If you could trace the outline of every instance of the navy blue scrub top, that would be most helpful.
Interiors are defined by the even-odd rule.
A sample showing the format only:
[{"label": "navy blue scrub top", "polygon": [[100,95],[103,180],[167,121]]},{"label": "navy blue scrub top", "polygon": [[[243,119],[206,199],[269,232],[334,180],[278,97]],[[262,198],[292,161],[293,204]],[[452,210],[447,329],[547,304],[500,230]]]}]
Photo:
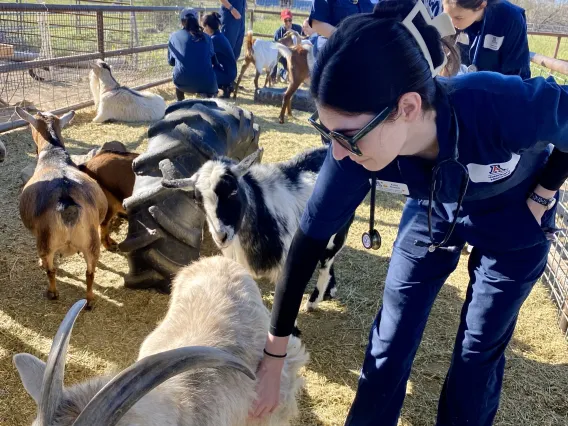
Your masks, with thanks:
[{"label": "navy blue scrub top", "polygon": [[457,39],[462,59],[462,64],[469,66],[474,62],[475,53],[478,48],[478,53],[475,65],[479,71],[493,71],[508,75],[518,75],[525,79],[530,78],[530,61],[525,10],[505,0],[501,0],[493,4],[487,6],[484,20],[474,23],[459,34]]},{"label": "navy blue scrub top", "polygon": [[[241,19],[244,23],[245,18],[244,13],[245,15],[246,5],[246,0],[231,0],[230,3],[233,7],[235,9],[241,14]],[[232,16],[231,10],[230,12],[229,9],[225,8],[225,6],[221,5],[221,13],[222,18],[221,22],[227,22],[222,19],[231,18],[234,20],[236,19]]]},{"label": "navy blue scrub top", "polygon": [[233,50],[227,38],[218,30],[210,37],[213,43],[214,51],[221,66],[228,80],[227,82],[218,82],[218,84],[227,84],[231,82],[236,78],[237,72],[237,65]]},{"label": "navy blue scrub top", "polygon": [[360,13],[369,13],[373,11],[374,5],[370,0],[313,0],[312,7],[309,18],[309,23],[311,27],[313,19],[324,22],[336,27],[340,22],[342,20],[348,16]]},{"label": "navy blue scrub top", "polygon": [[[551,150],[549,142],[564,152],[568,152],[568,86],[560,86],[551,78],[538,77],[524,81],[518,77],[489,72],[478,72],[457,76],[450,79],[438,78],[445,90],[438,90],[435,106],[439,154],[436,161],[401,155],[376,174],[381,186],[395,182],[405,195],[428,203],[432,170],[436,163],[453,156],[455,135],[452,129],[452,105],[459,124],[458,161],[469,170],[470,179],[468,188],[458,223],[480,229],[479,234],[490,231],[498,242],[518,248],[534,244],[534,234],[522,232],[511,218],[517,214],[515,209],[526,210],[526,200],[547,160]],[[301,219],[300,227],[305,234],[315,239],[327,240],[345,224],[369,191],[372,173],[354,162],[348,157],[340,161],[334,160],[330,148],[317,179],[314,190]],[[440,177],[441,188],[433,200],[455,209],[461,181],[454,173],[457,168],[450,168]]]},{"label": "navy blue scrub top", "polygon": [[174,66],[173,75],[173,82],[179,89],[188,93],[199,93],[216,94],[218,90],[215,74],[212,65],[212,58],[215,54],[212,42],[210,36],[204,33],[202,39],[198,39],[183,28],[170,35],[168,46],[168,61],[171,66]]}]

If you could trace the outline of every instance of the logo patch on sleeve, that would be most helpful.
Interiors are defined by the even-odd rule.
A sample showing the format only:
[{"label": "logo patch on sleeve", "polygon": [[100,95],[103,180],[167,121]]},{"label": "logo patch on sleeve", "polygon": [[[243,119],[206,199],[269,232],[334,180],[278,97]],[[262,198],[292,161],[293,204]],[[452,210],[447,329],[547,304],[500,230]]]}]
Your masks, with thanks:
[{"label": "logo patch on sleeve", "polygon": [[477,183],[489,183],[501,180],[511,175],[515,171],[521,156],[517,154],[513,154],[509,161],[502,163],[495,163],[486,165],[471,163],[467,165],[471,181]]}]

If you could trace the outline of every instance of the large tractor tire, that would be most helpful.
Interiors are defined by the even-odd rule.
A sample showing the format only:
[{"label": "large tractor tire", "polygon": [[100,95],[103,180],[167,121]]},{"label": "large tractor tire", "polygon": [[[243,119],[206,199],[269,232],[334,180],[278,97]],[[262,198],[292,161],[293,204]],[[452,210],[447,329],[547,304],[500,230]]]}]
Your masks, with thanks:
[{"label": "large tractor tire", "polygon": [[148,149],[132,163],[136,178],[132,196],[123,201],[128,217],[128,235],[118,248],[128,254],[129,272],[125,278],[125,287],[135,289],[153,288],[166,293],[170,291],[171,280],[180,268],[199,258],[205,217],[193,200],[192,194],[178,189],[168,189],[161,185],[162,178],[173,179],[190,177],[208,160],[221,155],[240,160],[258,149],[259,128],[250,112],[217,99],[179,101],[167,107],[164,119],[151,125],[148,130]]}]

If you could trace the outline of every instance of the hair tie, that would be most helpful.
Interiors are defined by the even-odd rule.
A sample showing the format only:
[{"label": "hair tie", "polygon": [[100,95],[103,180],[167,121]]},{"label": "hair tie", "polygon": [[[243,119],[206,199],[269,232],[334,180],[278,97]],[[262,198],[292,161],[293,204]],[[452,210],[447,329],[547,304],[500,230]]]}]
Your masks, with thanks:
[{"label": "hair tie", "polygon": [[445,12],[432,19],[422,0],[417,0],[416,4],[407,16],[401,23],[407,28],[418,43],[420,48],[428,63],[433,77],[438,75],[447,62],[447,57],[444,55],[443,63],[439,66],[434,68],[431,55],[427,46],[420,32],[413,22],[414,18],[420,13],[427,24],[435,27],[443,38],[456,33],[455,28],[448,14]]}]

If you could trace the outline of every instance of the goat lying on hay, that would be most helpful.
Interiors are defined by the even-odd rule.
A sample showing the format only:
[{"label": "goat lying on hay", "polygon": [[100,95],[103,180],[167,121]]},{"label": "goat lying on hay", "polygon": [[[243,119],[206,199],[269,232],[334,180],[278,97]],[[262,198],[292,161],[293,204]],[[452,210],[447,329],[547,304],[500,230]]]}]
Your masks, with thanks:
[{"label": "goat lying on hay", "polygon": [[256,73],[254,81],[255,89],[258,89],[258,80],[261,73],[266,71],[266,78],[264,87],[273,85],[270,76],[270,75],[274,67],[277,66],[279,54],[277,48],[277,43],[265,40],[257,39],[253,39],[253,31],[248,31],[245,37],[245,55],[242,67],[236,83],[233,97],[236,98],[239,85],[246,70],[251,63],[255,63]]},{"label": "goat lying on hay", "polygon": [[92,289],[95,271],[100,252],[99,227],[107,212],[108,205],[105,195],[96,181],[79,170],[72,161],[62,141],[61,129],[71,121],[74,116],[73,110],[60,118],[49,113],[37,113],[34,117],[18,106],[17,111],[18,115],[32,125],[32,136],[36,146],[38,157],[37,165],[31,178],[25,185],[20,196],[19,205],[20,215],[25,227],[31,231],[36,238],[37,248],[41,263],[47,274],[49,281],[47,296],[51,299],[58,299],[55,276],[54,256],[59,251],[64,257],[80,252],[84,255],[87,265],[86,279],[88,307],[91,307],[94,296]]},{"label": "goat lying on hay", "polygon": [[119,84],[112,74],[111,69],[107,63],[99,59],[92,64],[92,69],[89,74],[90,87],[95,104],[97,115],[92,121],[97,123],[101,123],[110,120],[128,122],[151,121],[155,121],[164,117],[166,106],[165,100],[161,96],[145,91],[143,92],[134,90]]},{"label": "goat lying on hay", "polygon": [[248,421],[248,411],[255,397],[255,372],[262,357],[270,317],[255,282],[242,266],[226,258],[216,256],[199,260],[181,270],[174,280],[168,310],[163,320],[141,345],[138,361],[115,377],[99,377],[66,389],[63,388],[65,357],[73,324],[83,305],[78,301],[64,319],[56,335],[46,363],[29,354],[14,355],[14,362],[26,390],[38,404],[37,421],[39,425],[110,426],[244,426],[249,424],[259,426],[286,426],[298,412],[296,396],[304,381],[298,374],[299,369],[307,363],[309,357],[299,339],[291,336],[287,350],[280,390],[281,399],[278,408],[261,421]]},{"label": "goat lying on hay", "polygon": [[287,109],[288,116],[292,116],[291,101],[293,95],[304,81],[309,80],[315,61],[313,46],[310,41],[302,41],[301,37],[296,31],[290,30],[278,41],[277,46],[279,53],[286,58],[288,70],[289,82],[288,86],[283,98],[282,106],[279,118],[280,124],[284,123],[284,114]]},{"label": "goat lying on hay", "polygon": [[[225,158],[207,161],[190,179],[164,180],[162,184],[167,187],[193,191],[198,206],[204,211],[210,232],[215,243],[225,256],[235,259],[246,267],[256,277],[265,277],[276,283],[282,271],[289,248],[327,152],[326,147],[305,151],[286,162],[271,164],[255,164],[255,155],[259,155],[260,150],[244,159],[238,164],[233,160]],[[327,248],[320,260],[319,278],[306,306],[307,310],[315,309],[321,300],[334,297],[336,291],[333,265],[336,254],[343,248],[353,217],[336,235],[331,237]]]}]

